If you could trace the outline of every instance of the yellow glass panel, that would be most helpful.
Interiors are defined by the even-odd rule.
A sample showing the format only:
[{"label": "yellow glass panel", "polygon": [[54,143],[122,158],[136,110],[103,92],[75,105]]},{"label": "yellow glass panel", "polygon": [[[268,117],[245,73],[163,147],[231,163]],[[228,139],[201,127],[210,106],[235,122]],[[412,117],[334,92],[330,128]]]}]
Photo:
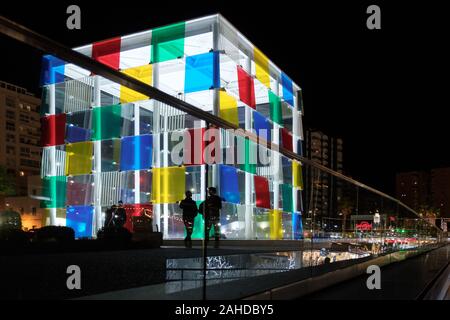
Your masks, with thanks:
[{"label": "yellow glass panel", "polygon": [[256,78],[261,82],[267,87],[270,88],[269,66],[269,61],[267,57],[258,49],[255,46],[254,51],[254,57],[256,68]]},{"label": "yellow glass panel", "polygon": [[[122,72],[134,78],[139,80],[145,84],[152,85],[152,64],[147,64],[149,65],[140,66],[123,70]],[[125,86],[121,86],[120,93],[120,103],[128,103],[136,101],[147,100],[150,98],[145,95],[139,93]]]},{"label": "yellow glass panel", "polygon": [[269,218],[270,232],[270,238],[271,240],[275,240],[282,239],[283,236],[282,231],[282,212],[281,210],[273,209],[274,210],[270,210]]},{"label": "yellow glass panel", "polygon": [[167,203],[174,203],[183,199],[184,197],[186,180],[185,167],[165,167],[161,168],[152,168],[152,202],[156,204]]},{"label": "yellow glass panel", "polygon": [[292,166],[293,182],[293,186],[298,188],[301,190],[303,190],[303,181],[302,170],[302,166],[299,162],[295,161],[292,161]]},{"label": "yellow glass panel", "polygon": [[88,142],[84,142],[69,144],[66,145],[66,175],[76,175],[91,174],[92,172],[93,143],[90,141],[86,141]]},{"label": "yellow glass panel", "polygon": [[225,91],[220,90],[220,106],[219,110],[220,114],[219,116],[223,119],[237,126],[239,126],[238,112],[237,105],[238,107],[237,100],[233,97],[231,96]]}]

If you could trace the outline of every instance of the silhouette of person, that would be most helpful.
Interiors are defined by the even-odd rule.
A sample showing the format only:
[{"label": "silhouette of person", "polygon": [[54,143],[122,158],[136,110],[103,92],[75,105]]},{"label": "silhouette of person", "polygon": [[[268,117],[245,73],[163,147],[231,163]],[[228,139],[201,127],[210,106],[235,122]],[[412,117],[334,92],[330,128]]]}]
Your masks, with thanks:
[{"label": "silhouette of person", "polygon": [[120,228],[124,226],[126,222],[126,212],[122,201],[119,201],[118,205],[114,213],[114,225],[116,228]]},{"label": "silhouette of person", "polygon": [[206,200],[201,204],[200,213],[205,215],[206,231],[205,240],[208,241],[209,239],[209,234],[212,227],[214,226],[214,231],[215,245],[216,249],[219,245],[220,235],[220,211],[222,207],[222,199],[216,194],[217,192],[216,188],[210,187],[208,190],[208,196]]},{"label": "silhouette of person", "polygon": [[198,212],[198,209],[196,203],[192,198],[192,191],[185,191],[186,198],[179,202],[179,206],[183,211],[183,220],[186,230],[187,235],[184,241],[186,247],[192,247],[192,241],[191,236],[193,232],[194,219]]},{"label": "silhouette of person", "polygon": [[104,228],[112,227],[114,224],[114,216],[117,209],[117,207],[114,203],[111,207],[106,210],[105,219]]}]

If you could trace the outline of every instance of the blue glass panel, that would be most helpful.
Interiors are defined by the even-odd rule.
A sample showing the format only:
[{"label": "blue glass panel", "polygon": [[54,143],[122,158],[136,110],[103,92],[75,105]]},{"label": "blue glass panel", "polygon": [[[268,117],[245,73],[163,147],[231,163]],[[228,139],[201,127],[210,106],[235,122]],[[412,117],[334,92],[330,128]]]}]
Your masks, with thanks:
[{"label": "blue glass panel", "polygon": [[220,165],[220,196],[227,202],[239,204],[240,202],[240,196],[239,189],[238,176],[237,169],[233,167],[224,165]]},{"label": "blue glass panel", "polygon": [[51,55],[45,55],[42,59],[40,82],[41,86],[46,85],[58,83],[64,81],[64,76],[65,66],[66,62],[58,58]]},{"label": "blue glass panel", "polygon": [[258,112],[253,112],[253,124],[257,135],[264,139],[265,139],[270,142],[271,140],[271,124],[269,120]]},{"label": "blue glass panel", "polygon": [[66,129],[66,141],[72,143],[86,141],[90,141],[91,139],[91,130],[85,128],[79,127],[72,125],[68,125]]},{"label": "blue glass panel", "polygon": [[284,100],[292,106],[294,106],[293,95],[293,83],[292,81],[286,74],[282,73],[281,76],[282,80],[283,96]]},{"label": "blue glass panel", "polygon": [[78,238],[88,237],[88,238],[92,237],[92,232],[93,214],[94,208],[91,206],[70,206],[67,208],[66,221],[66,226],[74,229],[75,233],[75,237]]},{"label": "blue glass panel", "polygon": [[287,158],[283,156],[281,157],[282,163],[281,161],[282,166],[283,180],[284,183],[292,183],[292,162]]},{"label": "blue glass panel", "polygon": [[302,239],[303,237],[303,233],[302,218],[301,214],[295,213],[293,213],[292,216],[292,226],[294,238],[295,240]]},{"label": "blue glass panel", "polygon": [[303,140],[299,139],[297,141],[297,154],[301,156],[303,156],[303,148],[302,141]]},{"label": "blue glass panel", "polygon": [[121,139],[121,146],[120,171],[148,169],[151,168],[152,162],[152,142],[153,140],[152,135],[141,135],[139,136],[135,136],[125,137]]},{"label": "blue glass panel", "polygon": [[220,88],[219,61],[219,56],[217,52],[208,52],[210,53],[201,54],[193,56],[186,57],[185,84],[185,93],[194,92],[216,88]]}]

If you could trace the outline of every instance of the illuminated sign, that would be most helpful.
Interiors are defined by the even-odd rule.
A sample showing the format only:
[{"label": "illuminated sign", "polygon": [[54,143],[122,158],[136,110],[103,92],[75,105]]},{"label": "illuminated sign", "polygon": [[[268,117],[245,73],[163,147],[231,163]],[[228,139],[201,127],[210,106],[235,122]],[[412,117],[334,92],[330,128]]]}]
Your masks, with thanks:
[{"label": "illuminated sign", "polygon": [[356,225],[356,229],[363,231],[373,230],[372,229],[372,224],[371,224],[366,221],[362,221],[361,223],[357,224]]}]

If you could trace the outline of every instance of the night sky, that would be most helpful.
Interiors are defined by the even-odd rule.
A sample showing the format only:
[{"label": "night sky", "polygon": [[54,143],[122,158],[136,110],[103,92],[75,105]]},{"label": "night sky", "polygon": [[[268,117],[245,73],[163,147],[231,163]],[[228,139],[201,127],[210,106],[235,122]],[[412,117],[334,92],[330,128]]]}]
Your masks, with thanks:
[{"label": "night sky", "polygon": [[[294,6],[291,1],[204,1],[151,1],[139,2],[127,0],[123,2],[115,1],[64,2],[38,1],[28,4],[18,1],[3,2],[0,9],[1,14],[70,47],[77,46],[116,36],[123,35],[205,15],[220,12],[296,82],[302,87],[305,107],[304,127],[313,127],[344,139],[344,167],[346,174],[390,194],[394,193],[395,172],[450,165],[450,156],[447,147],[449,117],[446,111],[448,107],[448,31],[446,12],[440,3],[401,1],[395,1],[396,5],[378,1],[363,2],[351,1],[300,1]],[[28,88],[31,92],[38,92],[40,61],[42,53],[0,35],[1,51],[1,66],[0,79]],[[66,6],[79,3],[82,13],[82,29],[70,31],[66,27]],[[371,4],[379,4],[382,14],[382,30],[367,30],[366,25],[366,7]]]}]

